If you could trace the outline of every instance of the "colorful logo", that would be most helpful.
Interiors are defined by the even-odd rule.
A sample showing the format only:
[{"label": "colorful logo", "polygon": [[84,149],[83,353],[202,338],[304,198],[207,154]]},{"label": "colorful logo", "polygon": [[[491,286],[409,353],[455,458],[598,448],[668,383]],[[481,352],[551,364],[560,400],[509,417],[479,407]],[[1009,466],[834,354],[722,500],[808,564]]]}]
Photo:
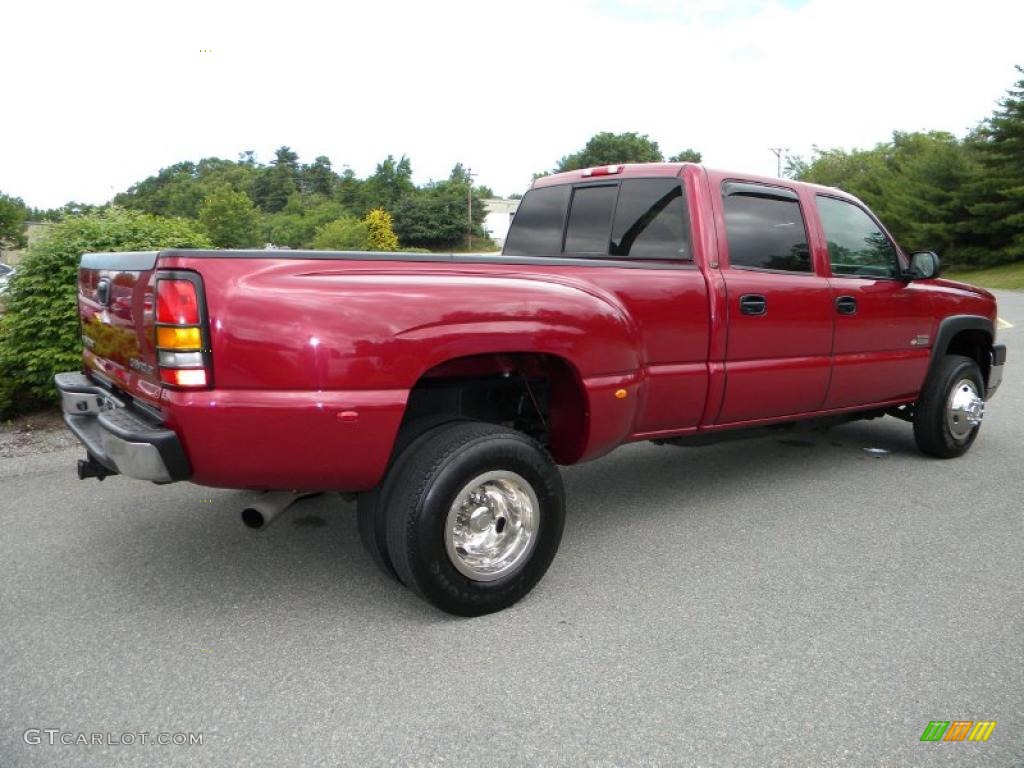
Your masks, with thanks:
[{"label": "colorful logo", "polygon": [[919,740],[932,742],[941,741],[987,741],[996,725],[997,721],[930,721]]}]

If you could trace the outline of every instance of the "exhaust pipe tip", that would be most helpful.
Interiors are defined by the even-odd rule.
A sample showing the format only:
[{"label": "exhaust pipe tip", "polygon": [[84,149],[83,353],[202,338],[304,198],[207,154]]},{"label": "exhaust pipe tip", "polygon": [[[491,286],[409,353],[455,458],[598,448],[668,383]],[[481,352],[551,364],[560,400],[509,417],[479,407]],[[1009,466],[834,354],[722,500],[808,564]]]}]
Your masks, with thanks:
[{"label": "exhaust pipe tip", "polygon": [[266,518],[259,510],[250,507],[242,510],[241,515],[242,521],[244,525],[251,529],[261,529],[266,523]]},{"label": "exhaust pipe tip", "polygon": [[243,524],[250,529],[258,530],[267,526],[297,501],[317,493],[312,491],[274,491],[264,493],[247,507],[242,510],[241,517]]}]

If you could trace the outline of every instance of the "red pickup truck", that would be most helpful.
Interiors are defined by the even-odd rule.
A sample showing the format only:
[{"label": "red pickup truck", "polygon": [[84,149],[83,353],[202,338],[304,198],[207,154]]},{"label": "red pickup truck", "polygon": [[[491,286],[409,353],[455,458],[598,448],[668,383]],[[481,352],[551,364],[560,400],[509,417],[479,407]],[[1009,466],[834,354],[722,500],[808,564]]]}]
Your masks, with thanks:
[{"label": "red pickup truck", "polygon": [[644,164],[593,168],[538,179],[522,201],[501,255],[170,250],[138,253],[93,253],[82,256],[78,292],[84,351],[84,370],[56,376],[67,424],[87,448],[79,476],[96,477],[117,473],[158,483],[187,480],[206,486],[273,491],[242,514],[246,523],[258,528],[303,493],[330,490],[358,494],[359,530],[366,547],[383,569],[437,607],[464,616],[500,610],[525,595],[546,571],[559,545],[565,512],[558,466],[586,461],[633,440],[693,444],[808,423],[825,425],[888,414],[911,422],[920,450],[937,457],[957,457],[971,446],[1002,373],[1006,347],[995,343],[996,305],[991,293],[938,277],[938,259],[932,252],[904,253],[864,204],[837,189],[707,169],[695,164]]}]

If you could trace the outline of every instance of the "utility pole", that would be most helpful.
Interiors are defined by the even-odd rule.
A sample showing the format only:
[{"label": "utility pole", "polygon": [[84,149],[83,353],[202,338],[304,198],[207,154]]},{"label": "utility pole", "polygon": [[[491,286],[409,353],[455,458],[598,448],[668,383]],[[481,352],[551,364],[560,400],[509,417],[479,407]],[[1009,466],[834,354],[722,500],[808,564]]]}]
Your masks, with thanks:
[{"label": "utility pole", "polygon": [[473,176],[472,169],[467,167],[466,171],[466,175],[468,183],[467,199],[468,221],[467,238],[468,250],[472,252],[472,231],[473,227],[472,210],[472,195],[473,183],[472,185]]},{"label": "utility pole", "polygon": [[777,156],[777,174],[778,178],[782,178],[782,160],[785,155],[790,149],[786,147],[769,147],[769,150]]}]

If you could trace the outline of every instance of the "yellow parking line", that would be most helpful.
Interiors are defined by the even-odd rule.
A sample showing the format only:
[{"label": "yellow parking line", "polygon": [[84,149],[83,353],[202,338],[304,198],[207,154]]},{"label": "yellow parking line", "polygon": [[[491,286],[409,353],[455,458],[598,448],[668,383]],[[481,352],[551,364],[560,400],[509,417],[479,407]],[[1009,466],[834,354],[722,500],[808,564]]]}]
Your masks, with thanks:
[{"label": "yellow parking line", "polygon": [[1001,318],[997,318],[997,327],[1000,329],[1008,329],[1015,327],[1011,323]]}]

